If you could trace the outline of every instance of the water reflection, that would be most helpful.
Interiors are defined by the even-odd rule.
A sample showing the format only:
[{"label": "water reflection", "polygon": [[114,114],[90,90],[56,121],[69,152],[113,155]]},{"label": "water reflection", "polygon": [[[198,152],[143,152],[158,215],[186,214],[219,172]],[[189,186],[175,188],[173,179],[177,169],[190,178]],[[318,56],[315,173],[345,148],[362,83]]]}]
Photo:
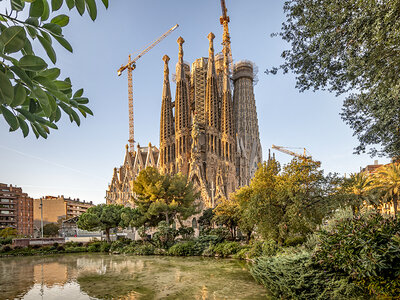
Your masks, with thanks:
[{"label": "water reflection", "polygon": [[256,284],[248,272],[243,262],[232,260],[220,260],[203,258],[155,257],[117,256],[87,254],[85,255],[70,255],[46,257],[30,257],[4,258],[0,259],[0,299],[149,299],[265,299],[265,291],[262,286]]}]

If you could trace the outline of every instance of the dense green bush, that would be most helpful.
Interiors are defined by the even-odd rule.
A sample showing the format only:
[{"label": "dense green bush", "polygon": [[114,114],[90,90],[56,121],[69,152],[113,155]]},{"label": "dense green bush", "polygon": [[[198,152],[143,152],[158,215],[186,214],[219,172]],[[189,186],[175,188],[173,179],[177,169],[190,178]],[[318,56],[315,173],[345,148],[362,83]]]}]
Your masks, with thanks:
[{"label": "dense green bush", "polygon": [[391,297],[400,295],[400,219],[386,218],[377,213],[367,213],[348,218],[344,218],[336,222],[337,225],[324,228],[318,233],[320,242],[313,256],[313,261],[323,269],[348,276],[353,281],[368,291],[371,295],[378,296]]},{"label": "dense green bush", "polygon": [[168,253],[169,255],[178,256],[191,256],[196,255],[195,250],[195,242],[193,241],[187,241],[185,242],[181,242],[174,245],[170,248],[169,247]]},{"label": "dense green bush", "polygon": [[175,240],[179,233],[178,230],[175,229],[167,225],[168,224],[164,221],[160,221],[158,225],[157,230],[153,235],[152,239],[154,244],[159,248],[163,248],[166,249],[170,247],[174,244]]},{"label": "dense green bush", "polygon": [[70,253],[76,253],[83,252],[87,252],[87,248],[82,246],[76,246],[74,247],[65,247],[65,252]]},{"label": "dense green bush", "polygon": [[270,257],[263,257],[257,258],[250,269],[251,273],[255,279],[266,287],[272,296],[281,299],[319,299],[323,300],[328,299],[353,299],[362,296],[362,291],[355,285],[351,283],[347,277],[343,276],[338,276],[334,273],[321,270],[313,265],[311,259],[311,254],[308,252],[298,252],[300,253],[283,254]]},{"label": "dense green bush", "polygon": [[231,242],[225,241],[227,242],[220,243],[215,246],[214,247],[213,252],[217,255],[223,257],[225,257],[236,254],[241,248],[241,245],[237,242]]},{"label": "dense green bush", "polygon": [[155,251],[155,247],[153,245],[149,244],[142,244],[144,245],[139,245],[134,248],[134,252],[133,253],[137,255],[153,255]]},{"label": "dense green bush", "polygon": [[285,239],[284,244],[287,247],[292,247],[297,246],[302,244],[306,241],[306,237],[302,236],[292,236],[294,237],[289,237]]},{"label": "dense green bush", "polygon": [[231,235],[229,229],[225,227],[218,227],[216,228],[205,228],[200,231],[200,236],[206,235],[217,236],[218,238],[218,243],[219,243],[231,238]]},{"label": "dense green bush", "polygon": [[100,252],[107,252],[107,254],[110,250],[111,246],[110,244],[106,242],[102,242],[100,246]]},{"label": "dense green bush", "polygon": [[14,238],[10,237],[6,237],[8,238],[0,238],[0,245],[5,245],[12,244],[12,239]]}]

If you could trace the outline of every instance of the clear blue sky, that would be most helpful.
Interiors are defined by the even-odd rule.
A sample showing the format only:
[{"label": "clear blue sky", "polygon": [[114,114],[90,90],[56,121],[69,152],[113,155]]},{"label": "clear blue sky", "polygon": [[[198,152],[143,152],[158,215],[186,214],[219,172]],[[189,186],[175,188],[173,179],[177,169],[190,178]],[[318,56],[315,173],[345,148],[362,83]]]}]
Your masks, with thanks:
[{"label": "clear blue sky", "polygon": [[[78,127],[64,117],[60,123],[58,131],[53,131],[47,140],[36,140],[33,134],[24,139],[21,132],[9,133],[5,121],[0,117],[0,182],[20,186],[32,197],[48,195],[62,195],[102,203],[114,169],[122,164],[128,137],[127,75],[118,77],[116,71],[120,65],[127,62],[128,55],[142,48],[177,23],[181,26],[137,62],[134,79],[135,139],[142,145],[159,144],[159,126],[163,73],[162,55],[167,54],[171,58],[170,69],[174,70],[178,54],[177,38],[181,36],[185,39],[184,50],[184,60],[190,62],[199,57],[208,55],[208,41],[206,37],[211,30],[216,35],[215,44],[216,51],[221,51],[222,29],[218,19],[221,13],[219,0],[186,1],[180,0],[150,0],[146,1],[126,0],[111,1],[108,11],[100,3],[97,21],[92,22],[86,13],[82,18],[74,9],[70,14],[71,22],[63,31],[75,50],[73,54],[56,45],[58,59],[56,67],[61,68],[63,77],[71,77],[74,88],[84,87],[86,96],[90,97],[90,106],[94,113]],[[360,167],[373,163],[373,159],[366,155],[353,155],[353,148],[358,144],[349,127],[343,123],[339,115],[343,99],[326,92],[311,92],[299,93],[295,88],[294,75],[267,75],[263,72],[266,68],[281,64],[280,52],[288,46],[278,38],[271,38],[270,34],[279,30],[284,18],[282,7],[284,1],[270,0],[226,0],[229,13],[233,60],[248,59],[254,61],[259,67],[259,81],[255,89],[260,135],[264,159],[271,144],[296,147],[306,147],[315,159],[320,160],[326,172],[350,173],[359,171]],[[282,163],[286,163],[292,158],[277,151],[276,156]],[[4,11],[4,0],[0,5],[0,10]],[[40,49],[36,42],[36,49]]]}]

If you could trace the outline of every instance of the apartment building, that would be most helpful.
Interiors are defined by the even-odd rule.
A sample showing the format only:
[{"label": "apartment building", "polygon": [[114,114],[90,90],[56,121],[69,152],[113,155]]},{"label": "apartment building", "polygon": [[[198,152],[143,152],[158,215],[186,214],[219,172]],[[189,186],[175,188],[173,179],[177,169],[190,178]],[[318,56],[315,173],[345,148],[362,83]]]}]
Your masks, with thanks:
[{"label": "apartment building", "polygon": [[20,235],[29,236],[33,235],[33,199],[29,197],[26,193],[23,193],[21,188],[11,185],[0,183],[0,229],[11,227],[17,229]]}]

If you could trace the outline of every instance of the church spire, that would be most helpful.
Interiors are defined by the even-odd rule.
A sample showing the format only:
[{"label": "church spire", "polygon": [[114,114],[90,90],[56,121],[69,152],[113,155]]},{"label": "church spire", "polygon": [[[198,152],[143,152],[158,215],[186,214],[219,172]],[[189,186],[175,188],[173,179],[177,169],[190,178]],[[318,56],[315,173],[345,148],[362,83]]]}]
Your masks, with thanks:
[{"label": "church spire", "polygon": [[222,119],[221,121],[222,133],[228,136],[233,137],[234,132],[233,127],[233,108],[230,85],[229,68],[229,49],[225,43],[223,50],[223,78],[222,101]]},{"label": "church spire", "polygon": [[211,31],[208,36],[209,42],[209,53],[207,74],[206,93],[205,106],[205,110],[207,118],[207,125],[218,129],[220,124],[219,116],[218,111],[218,89],[216,75],[215,71],[214,52],[213,41],[215,36]]},{"label": "church spire", "polygon": [[171,94],[169,78],[169,70],[168,63],[170,59],[166,54],[163,58],[164,64],[164,77],[162,97],[161,117],[160,120],[160,145],[166,142],[166,140],[174,134],[174,124],[171,99]]}]

